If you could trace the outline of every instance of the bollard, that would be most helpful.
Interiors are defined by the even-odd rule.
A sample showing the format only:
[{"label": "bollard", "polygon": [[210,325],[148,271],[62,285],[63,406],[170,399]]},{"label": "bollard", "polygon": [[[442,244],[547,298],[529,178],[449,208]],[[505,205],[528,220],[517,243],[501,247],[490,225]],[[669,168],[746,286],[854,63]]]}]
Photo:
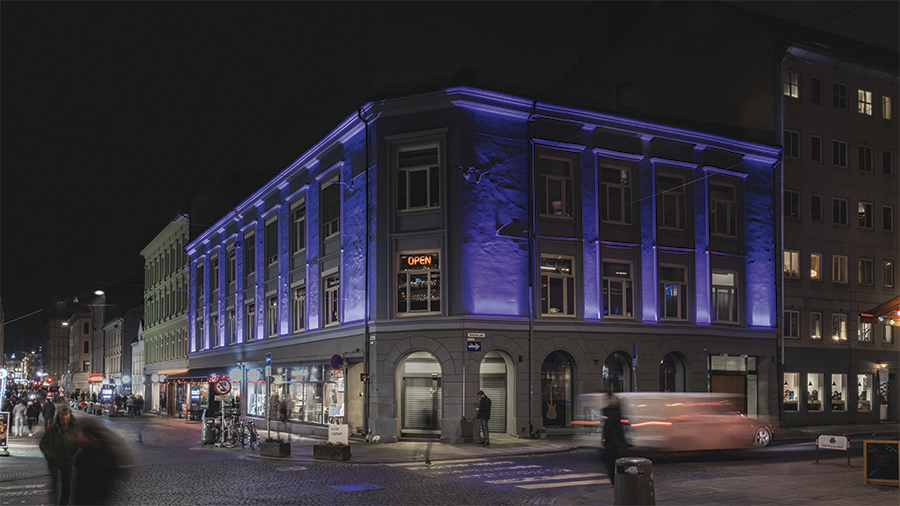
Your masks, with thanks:
[{"label": "bollard", "polygon": [[649,459],[633,457],[624,457],[616,460],[615,468],[614,505],[655,505],[655,495],[653,482],[652,463]]}]

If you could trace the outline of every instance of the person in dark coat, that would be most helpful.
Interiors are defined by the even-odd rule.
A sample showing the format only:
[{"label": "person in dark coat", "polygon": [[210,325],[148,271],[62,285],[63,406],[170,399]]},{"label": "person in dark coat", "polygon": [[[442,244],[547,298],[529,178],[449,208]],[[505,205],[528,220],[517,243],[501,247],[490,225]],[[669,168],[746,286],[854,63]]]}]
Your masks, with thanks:
[{"label": "person in dark coat", "polygon": [[36,425],[41,414],[41,406],[39,400],[35,399],[34,401],[30,401],[27,406],[26,412],[26,416],[28,428],[29,436],[33,436],[34,426]]},{"label": "person in dark coat", "polygon": [[81,450],[74,458],[74,505],[98,505],[109,504],[110,495],[119,481],[128,478],[129,474],[126,470],[131,463],[130,454],[125,450],[126,445],[109,430],[96,420],[88,418],[79,422],[79,432],[81,436]]},{"label": "person in dark coat", "polygon": [[72,473],[74,458],[79,449],[79,442],[80,438],[75,421],[70,408],[64,406],[57,413],[53,423],[45,432],[38,446],[46,459],[51,478],[50,504],[68,505],[70,497]]},{"label": "person in dark coat", "polygon": [[605,418],[602,435],[603,441],[603,458],[607,473],[611,483],[614,484],[615,476],[615,463],[617,459],[627,455],[628,445],[625,436],[624,428],[622,421],[623,416],[621,410],[620,400],[611,394],[607,398],[607,406],[603,409],[602,413]]},{"label": "person in dark coat", "polygon": [[56,407],[52,401],[49,400],[44,403],[42,410],[42,415],[44,419],[45,423],[45,429],[49,429],[54,419],[56,411]]},{"label": "person in dark coat", "polygon": [[476,409],[477,414],[476,417],[479,421],[480,425],[480,431],[482,439],[481,445],[486,446],[490,445],[489,429],[488,425],[491,414],[491,401],[482,390],[478,390],[477,394],[479,398],[479,405]]}]

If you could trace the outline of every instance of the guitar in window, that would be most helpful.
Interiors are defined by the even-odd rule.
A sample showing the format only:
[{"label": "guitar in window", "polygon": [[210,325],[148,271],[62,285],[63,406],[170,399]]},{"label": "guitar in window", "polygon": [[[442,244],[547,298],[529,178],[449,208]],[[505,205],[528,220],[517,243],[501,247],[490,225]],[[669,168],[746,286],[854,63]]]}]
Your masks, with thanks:
[{"label": "guitar in window", "polygon": [[550,400],[548,403],[548,407],[546,417],[549,420],[555,420],[557,417],[556,407],[553,398],[553,391],[554,387],[551,381],[550,388]]}]

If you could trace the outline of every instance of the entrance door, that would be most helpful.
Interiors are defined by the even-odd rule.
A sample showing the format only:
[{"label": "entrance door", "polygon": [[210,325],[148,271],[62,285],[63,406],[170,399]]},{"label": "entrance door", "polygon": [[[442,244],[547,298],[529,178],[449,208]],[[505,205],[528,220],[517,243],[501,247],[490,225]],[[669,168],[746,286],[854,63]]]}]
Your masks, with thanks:
[{"label": "entrance door", "polygon": [[735,375],[717,374],[713,373],[710,377],[710,391],[713,393],[719,393],[734,394],[729,402],[733,410],[746,414],[746,377],[743,375]]},{"label": "entrance door", "polygon": [[402,430],[440,430],[441,410],[441,377],[404,377],[402,385],[402,398],[403,402],[402,409]]}]

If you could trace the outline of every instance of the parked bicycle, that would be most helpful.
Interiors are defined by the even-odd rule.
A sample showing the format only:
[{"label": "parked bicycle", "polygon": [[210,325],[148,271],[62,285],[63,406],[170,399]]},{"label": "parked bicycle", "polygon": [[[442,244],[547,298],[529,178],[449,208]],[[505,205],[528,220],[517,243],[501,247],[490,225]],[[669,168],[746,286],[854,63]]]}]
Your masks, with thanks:
[{"label": "parked bicycle", "polygon": [[245,418],[241,418],[239,427],[240,429],[239,440],[242,448],[248,446],[252,449],[258,449],[260,446],[260,440],[254,421],[251,419]]}]

